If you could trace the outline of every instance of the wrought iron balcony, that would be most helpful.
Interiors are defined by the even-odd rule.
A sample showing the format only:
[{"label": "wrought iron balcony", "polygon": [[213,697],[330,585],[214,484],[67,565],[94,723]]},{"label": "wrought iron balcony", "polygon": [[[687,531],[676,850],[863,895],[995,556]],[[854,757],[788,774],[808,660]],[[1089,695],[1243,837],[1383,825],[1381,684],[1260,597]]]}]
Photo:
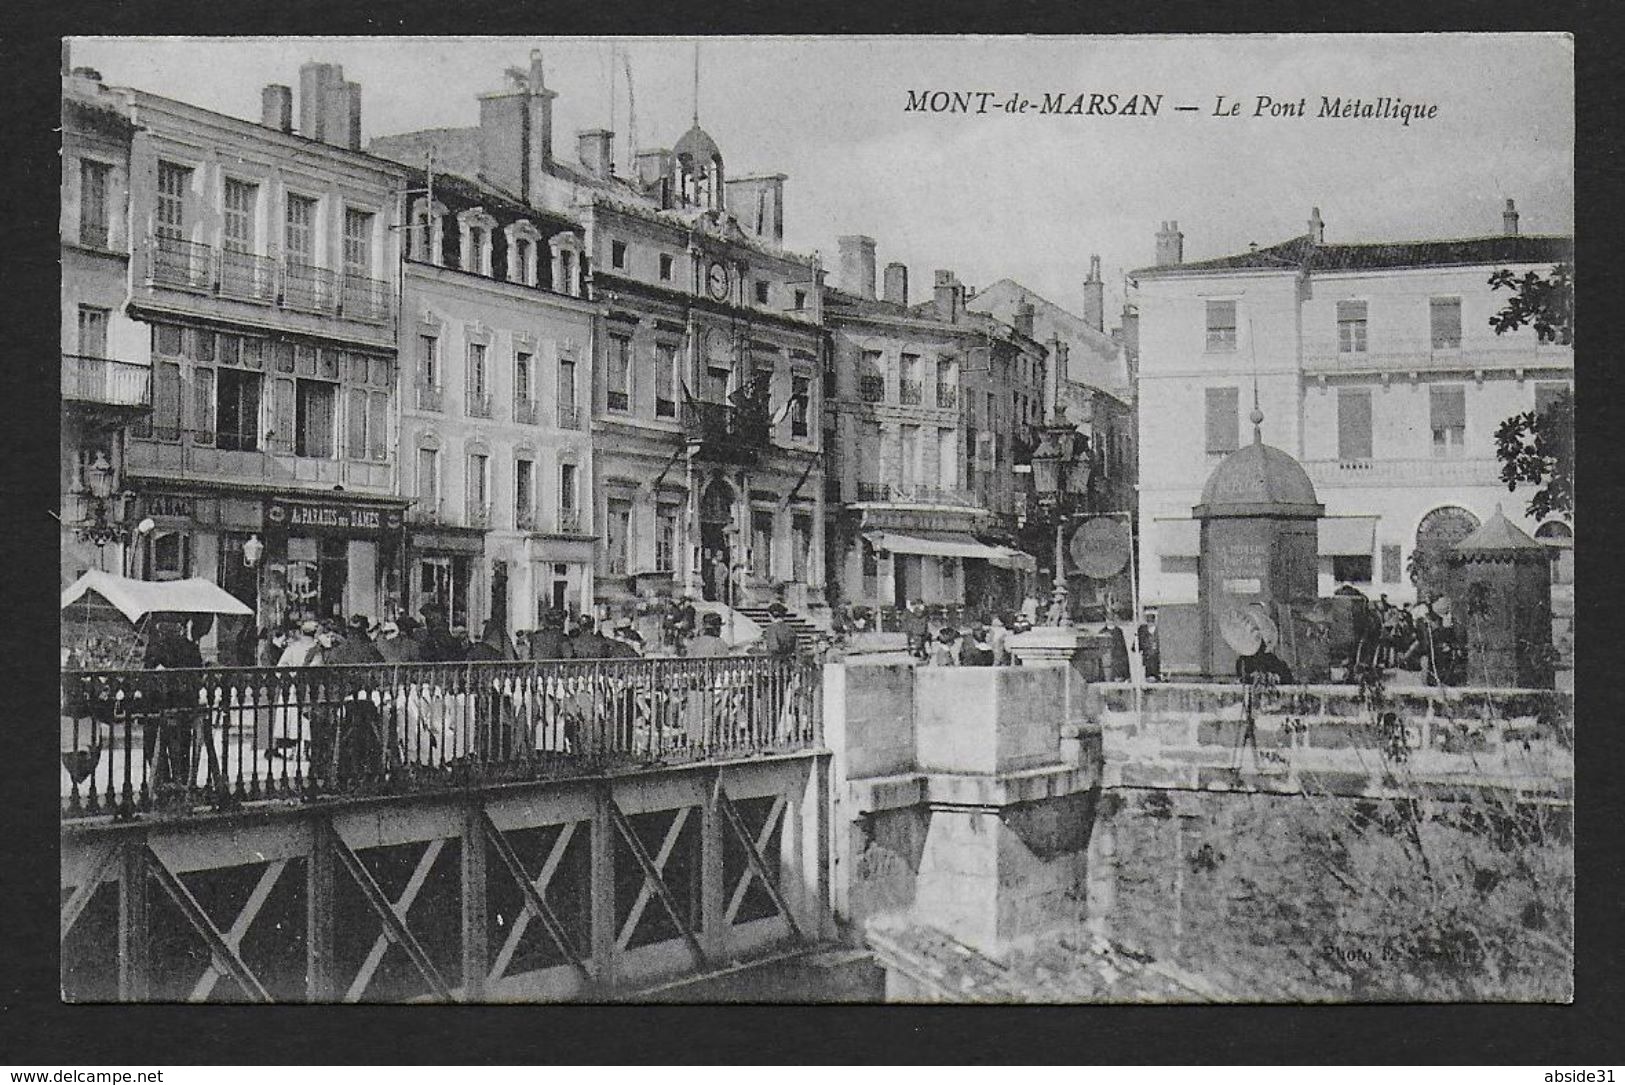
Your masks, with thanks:
[{"label": "wrought iron balcony", "polygon": [[61,398],[66,402],[136,409],[151,409],[151,366],[98,357],[64,354],[62,358],[62,377]]},{"label": "wrought iron balcony", "polygon": [[771,420],[766,411],[759,407],[738,407],[734,405],[691,400],[684,404],[682,420],[684,434],[689,444],[698,444],[701,457],[730,462],[751,463],[770,444]]},{"label": "wrought iron balcony", "polygon": [[491,506],[487,503],[470,499],[467,504],[466,511],[466,524],[470,527],[487,527],[491,525],[492,517]]},{"label": "wrought iron balcony", "polygon": [[421,381],[415,383],[416,403],[416,409],[423,411],[440,412],[444,410],[443,401],[443,390],[440,386]]},{"label": "wrought iron balcony", "polygon": [[858,487],[858,500],[862,502],[889,502],[903,504],[931,505],[961,508],[975,508],[980,506],[974,491],[963,489],[938,487],[914,484],[860,483]]},{"label": "wrought iron balcony", "polygon": [[1307,338],[1303,347],[1304,372],[1318,376],[1342,374],[1426,371],[1476,372],[1481,370],[1564,369],[1573,367],[1573,346],[1539,343],[1532,334],[1503,337],[1449,336],[1401,339],[1384,338],[1368,341],[1366,350],[1344,352],[1335,338]]},{"label": "wrought iron balcony", "polygon": [[346,272],[342,278],[342,314],[348,318],[369,323],[387,323],[392,315],[392,296],[387,282],[362,275]]},{"label": "wrought iron balcony", "polygon": [[426,497],[420,497],[408,510],[405,517],[408,522],[429,525],[437,525],[444,522],[444,516],[442,500],[438,495],[431,495]]},{"label": "wrought iron balcony", "polygon": [[237,434],[237,440],[222,442],[213,430],[187,430],[147,424],[144,420],[132,434],[125,457],[125,473],[147,477],[253,480],[269,485],[330,491],[335,486],[375,494],[390,494],[393,490],[393,457],[387,448],[377,449],[365,459],[347,457],[337,440],[327,452],[302,454],[292,441],[275,434],[257,447],[241,447],[249,442]]},{"label": "wrought iron balcony", "polygon": [[538,423],[539,415],[539,404],[534,399],[516,399],[513,404],[513,421],[518,424],[533,425]]},{"label": "wrought iron balcony", "polygon": [[579,409],[574,403],[561,403],[557,405],[558,428],[572,430],[580,428],[580,414]]},{"label": "wrought iron balcony", "polygon": [[154,284],[184,290],[207,293],[213,288],[214,253],[210,246],[174,237],[160,236],[154,238],[149,250],[149,281]]},{"label": "wrought iron balcony", "polygon": [[481,393],[469,388],[465,397],[465,412],[468,417],[484,418],[488,419],[492,417],[492,396],[488,393]]},{"label": "wrought iron balcony", "polygon": [[863,402],[876,403],[884,401],[885,391],[885,381],[883,377],[875,376],[864,376],[859,378],[859,388],[860,398]]},{"label": "wrought iron balcony", "polygon": [[923,401],[923,387],[921,382],[917,380],[902,379],[899,384],[900,403],[904,405],[920,405]]},{"label": "wrought iron balcony", "polygon": [[339,299],[338,277],[332,270],[289,260],[283,267],[283,303],[286,308],[307,312],[329,314],[336,313]]},{"label": "wrought iron balcony", "polygon": [[582,523],[580,510],[576,508],[560,508],[557,512],[555,517],[557,532],[561,534],[578,535],[582,533]]},{"label": "wrought iron balcony", "polygon": [[520,506],[515,508],[515,526],[517,530],[529,531],[534,529],[536,520],[534,509],[526,506]]},{"label": "wrought iron balcony", "polygon": [[950,385],[943,385],[939,384],[936,391],[937,407],[944,409],[954,409],[957,405],[957,387]]},{"label": "wrought iron balcony", "polygon": [[219,296],[266,304],[274,304],[277,295],[276,264],[270,257],[223,248],[219,255]]},{"label": "wrought iron balcony", "polygon": [[606,392],[606,408],[613,411],[628,411],[630,407],[629,393],[622,391],[611,390]]}]

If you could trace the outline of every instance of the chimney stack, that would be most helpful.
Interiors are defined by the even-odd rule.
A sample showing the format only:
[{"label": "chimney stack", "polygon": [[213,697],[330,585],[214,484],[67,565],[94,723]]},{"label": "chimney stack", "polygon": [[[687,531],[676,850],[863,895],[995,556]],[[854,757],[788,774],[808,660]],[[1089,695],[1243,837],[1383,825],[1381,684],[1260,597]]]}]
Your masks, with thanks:
[{"label": "chimney stack", "polygon": [[1178,266],[1183,261],[1183,236],[1178,229],[1177,220],[1170,222],[1165,220],[1156,236],[1156,267]]},{"label": "chimney stack", "polygon": [[604,129],[591,129],[577,131],[578,154],[581,164],[595,176],[602,179],[610,178],[613,159],[613,146],[614,132]]},{"label": "chimney stack", "polygon": [[1097,331],[1104,331],[1104,286],[1100,271],[1100,256],[1091,254],[1089,272],[1084,284],[1084,309],[1083,316],[1086,323]]},{"label": "chimney stack", "polygon": [[1516,209],[1514,199],[1508,198],[1505,202],[1505,208],[1503,212],[1503,234],[1507,236],[1516,236],[1519,232],[1519,214]]},{"label": "chimney stack", "polygon": [[1031,339],[1034,332],[1035,307],[1028,301],[1023,300],[1016,304],[1012,320],[1012,326],[1017,332]]},{"label": "chimney stack", "polygon": [[945,323],[958,323],[964,311],[964,286],[957,279],[952,270],[937,269],[934,274],[934,291],[933,300],[937,319]]},{"label": "chimney stack", "polygon": [[310,139],[348,149],[360,149],[360,85],[344,81],[342,66],[320,62],[308,62],[300,67],[300,134]]},{"label": "chimney stack", "polygon": [[884,300],[904,307],[908,306],[908,267],[900,262],[892,262],[886,266],[884,276]]},{"label": "chimney stack", "polygon": [[1321,245],[1324,241],[1324,224],[1321,217],[1320,209],[1316,206],[1312,210],[1308,223],[1309,230],[1308,235],[1312,243]]},{"label": "chimney stack", "polygon": [[293,129],[293,92],[291,87],[279,84],[271,84],[262,88],[262,126],[284,133],[291,133]]},{"label": "chimney stack", "polygon": [[876,243],[873,238],[862,235],[846,235],[838,238],[838,247],[842,289],[866,299],[872,300],[876,299]]},{"label": "chimney stack", "polygon": [[348,116],[347,145],[349,149],[357,151],[362,150],[361,131],[361,87],[359,83],[348,80],[345,84],[348,95]]}]

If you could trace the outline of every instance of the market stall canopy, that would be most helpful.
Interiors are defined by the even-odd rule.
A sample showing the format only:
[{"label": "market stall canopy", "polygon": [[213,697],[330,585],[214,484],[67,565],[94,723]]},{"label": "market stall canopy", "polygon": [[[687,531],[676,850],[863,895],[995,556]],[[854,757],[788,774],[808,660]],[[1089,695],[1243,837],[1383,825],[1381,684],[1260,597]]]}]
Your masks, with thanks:
[{"label": "market stall canopy", "polygon": [[61,606],[64,610],[89,595],[98,597],[115,608],[133,623],[152,613],[205,614],[245,616],[254,614],[252,609],[210,581],[200,578],[166,581],[144,581],[125,578],[97,570],[87,572],[61,594]]},{"label": "market stall canopy", "polygon": [[871,531],[863,535],[876,549],[898,553],[943,557],[952,557],[983,560],[1000,567],[1032,571],[1037,565],[1031,556],[1010,548],[990,546],[977,541],[973,536],[962,532],[923,532],[912,534],[888,531]]}]

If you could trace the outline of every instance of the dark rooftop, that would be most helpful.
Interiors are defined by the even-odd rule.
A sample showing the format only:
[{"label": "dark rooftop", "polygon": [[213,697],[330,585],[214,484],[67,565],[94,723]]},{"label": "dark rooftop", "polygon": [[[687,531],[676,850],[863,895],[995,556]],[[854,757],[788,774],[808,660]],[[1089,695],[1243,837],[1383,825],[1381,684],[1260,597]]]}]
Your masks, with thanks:
[{"label": "dark rooftop", "polygon": [[1475,238],[1347,244],[1316,243],[1307,235],[1245,253],[1203,261],[1139,268],[1129,273],[1135,277],[1226,270],[1306,269],[1312,271],[1345,271],[1438,266],[1540,264],[1573,261],[1572,236],[1502,235]]}]

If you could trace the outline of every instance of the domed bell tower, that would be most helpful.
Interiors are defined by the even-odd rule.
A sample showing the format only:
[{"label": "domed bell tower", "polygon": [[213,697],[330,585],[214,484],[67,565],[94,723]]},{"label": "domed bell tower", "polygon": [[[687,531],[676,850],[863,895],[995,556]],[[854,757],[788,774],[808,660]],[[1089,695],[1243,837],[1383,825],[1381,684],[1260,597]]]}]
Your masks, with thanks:
[{"label": "domed bell tower", "polygon": [[1262,411],[1255,405],[1250,417],[1254,428],[1254,442],[1228,455],[1211,473],[1192,515],[1200,522],[1198,610],[1200,615],[1203,671],[1210,678],[1234,678],[1239,657],[1220,631],[1221,623],[1233,612],[1260,612],[1272,620],[1280,634],[1272,650],[1286,662],[1298,682],[1325,679],[1325,650],[1305,643],[1304,623],[1297,618],[1314,606],[1317,598],[1318,522],[1325,511],[1305,470],[1287,453],[1262,442]]}]

